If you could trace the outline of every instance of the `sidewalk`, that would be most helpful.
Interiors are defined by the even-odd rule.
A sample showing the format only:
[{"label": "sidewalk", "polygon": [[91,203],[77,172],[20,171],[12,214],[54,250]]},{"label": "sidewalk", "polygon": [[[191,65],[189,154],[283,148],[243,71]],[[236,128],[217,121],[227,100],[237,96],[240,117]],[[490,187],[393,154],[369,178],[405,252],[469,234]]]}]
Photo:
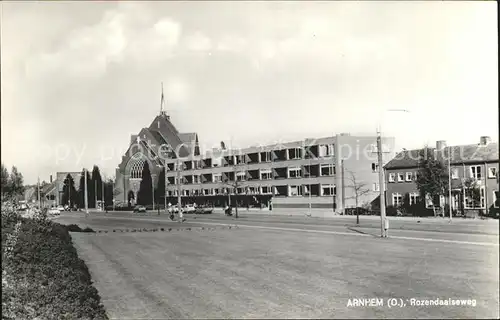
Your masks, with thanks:
[{"label": "sidewalk", "polygon": [[[261,215],[276,217],[284,217],[288,216],[295,217],[304,217],[309,214],[309,208],[275,208],[271,211],[267,208],[262,209],[256,208],[252,208],[248,209],[244,207],[238,207],[238,214]],[[312,209],[310,218],[333,219],[342,219],[355,218],[355,215],[342,215],[335,213],[329,209]],[[404,217],[388,216],[389,220],[406,221],[420,221],[423,223],[427,222],[438,223],[449,223],[449,217]],[[464,223],[485,224],[498,223],[499,221],[495,219],[467,219],[456,217],[452,217],[452,223]],[[376,220],[380,221],[380,216],[370,215],[360,215],[360,219],[367,220]],[[215,208],[212,214],[224,214],[224,210],[221,208]],[[233,215],[236,209],[233,206]]]}]

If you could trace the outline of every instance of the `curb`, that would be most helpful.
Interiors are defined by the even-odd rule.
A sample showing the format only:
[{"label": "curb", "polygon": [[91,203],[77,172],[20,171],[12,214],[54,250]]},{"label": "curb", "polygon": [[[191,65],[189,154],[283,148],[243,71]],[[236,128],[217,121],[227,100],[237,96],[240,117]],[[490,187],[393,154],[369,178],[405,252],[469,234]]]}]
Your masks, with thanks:
[{"label": "curb", "polygon": [[377,237],[377,236],[370,233],[365,232],[355,229],[352,227],[347,227],[348,230],[358,233],[368,235],[375,237]]},{"label": "curb", "polygon": [[162,232],[185,231],[214,231],[218,230],[239,229],[239,225],[228,225],[230,226],[212,227],[196,227],[174,228],[146,228],[118,229],[102,230],[98,230],[94,233],[100,234],[115,233],[134,233],[138,232],[140,233],[145,232],[143,233],[150,232]]}]

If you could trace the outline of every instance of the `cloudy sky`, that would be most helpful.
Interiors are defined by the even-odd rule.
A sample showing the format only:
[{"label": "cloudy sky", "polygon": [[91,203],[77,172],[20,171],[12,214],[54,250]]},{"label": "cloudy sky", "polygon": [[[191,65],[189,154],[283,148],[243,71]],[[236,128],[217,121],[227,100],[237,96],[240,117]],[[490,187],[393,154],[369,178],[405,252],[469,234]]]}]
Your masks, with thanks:
[{"label": "cloudy sky", "polygon": [[[198,132],[202,145],[211,147],[232,138],[234,145],[245,146],[262,143],[325,136],[341,132],[374,133],[380,121],[384,134],[395,136],[399,148],[418,147],[442,139],[451,144],[476,143],[481,135],[498,136],[498,78],[497,11],[495,2],[298,2],[108,2],[3,2],[1,21],[1,140],[2,162],[9,166],[17,165],[28,183],[35,182],[38,175],[43,179],[57,171],[77,171],[97,163],[108,176],[112,176],[131,135],[148,125],[159,111],[161,82],[164,82],[167,108],[175,125],[183,132]],[[383,110],[407,108],[411,113],[391,113]]]}]

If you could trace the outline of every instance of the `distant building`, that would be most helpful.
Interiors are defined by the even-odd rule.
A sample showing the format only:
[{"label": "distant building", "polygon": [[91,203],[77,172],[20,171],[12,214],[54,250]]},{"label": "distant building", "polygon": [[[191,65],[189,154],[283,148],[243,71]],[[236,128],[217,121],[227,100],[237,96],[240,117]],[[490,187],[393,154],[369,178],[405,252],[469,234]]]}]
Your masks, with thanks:
[{"label": "distant building", "polygon": [[[141,129],[139,133],[131,136],[129,148],[116,170],[115,193],[115,200],[131,204],[137,199],[144,163],[148,163],[155,187],[163,166],[167,165],[167,201],[173,204],[177,203],[180,175],[180,190],[183,203],[211,203],[218,206],[226,205],[230,195],[233,206],[237,200],[240,206],[257,205],[268,206],[272,200],[272,208],[307,208],[311,202],[311,208],[328,208],[336,212],[342,212],[344,207],[355,207],[355,199],[351,176],[368,191],[359,199],[358,205],[368,204],[378,197],[378,169],[375,136],[351,136],[347,134],[339,134],[335,136],[247,148],[240,150],[225,150],[223,142],[220,149],[214,149],[201,153],[197,133],[179,133],[166,114],[162,111],[147,128]],[[394,138],[383,139],[384,163],[393,158]],[[342,179],[342,158],[344,166],[344,179]]]},{"label": "distant building", "polygon": [[[447,146],[445,141],[436,141],[436,148],[429,148],[428,152],[439,152],[446,161],[450,153],[451,155],[452,210],[458,210],[462,208],[466,211],[477,213],[481,210],[487,214],[495,205],[496,196],[495,191],[499,190],[498,172],[499,168],[499,158],[498,143],[491,141],[490,137],[480,137],[480,142],[476,144],[453,146]],[[406,197],[411,205],[421,200],[415,181],[419,170],[419,154],[422,149],[417,150],[406,150],[400,153],[385,166],[386,190],[386,205],[398,207],[402,205]],[[461,186],[464,181],[470,178],[474,179],[480,187],[480,200],[476,205],[466,196]],[[427,207],[439,206],[443,207],[448,201],[446,196],[439,199],[425,199]]]}]

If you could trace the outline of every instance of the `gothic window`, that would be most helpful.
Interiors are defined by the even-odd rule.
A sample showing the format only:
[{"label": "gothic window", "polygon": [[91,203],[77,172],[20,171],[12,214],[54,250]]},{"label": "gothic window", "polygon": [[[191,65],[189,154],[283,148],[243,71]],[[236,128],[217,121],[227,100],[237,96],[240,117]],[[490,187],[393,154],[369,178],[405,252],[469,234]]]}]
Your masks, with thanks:
[{"label": "gothic window", "polygon": [[130,177],[139,179],[142,177],[142,173],[145,161],[143,160],[145,159],[134,159],[130,167]]}]

